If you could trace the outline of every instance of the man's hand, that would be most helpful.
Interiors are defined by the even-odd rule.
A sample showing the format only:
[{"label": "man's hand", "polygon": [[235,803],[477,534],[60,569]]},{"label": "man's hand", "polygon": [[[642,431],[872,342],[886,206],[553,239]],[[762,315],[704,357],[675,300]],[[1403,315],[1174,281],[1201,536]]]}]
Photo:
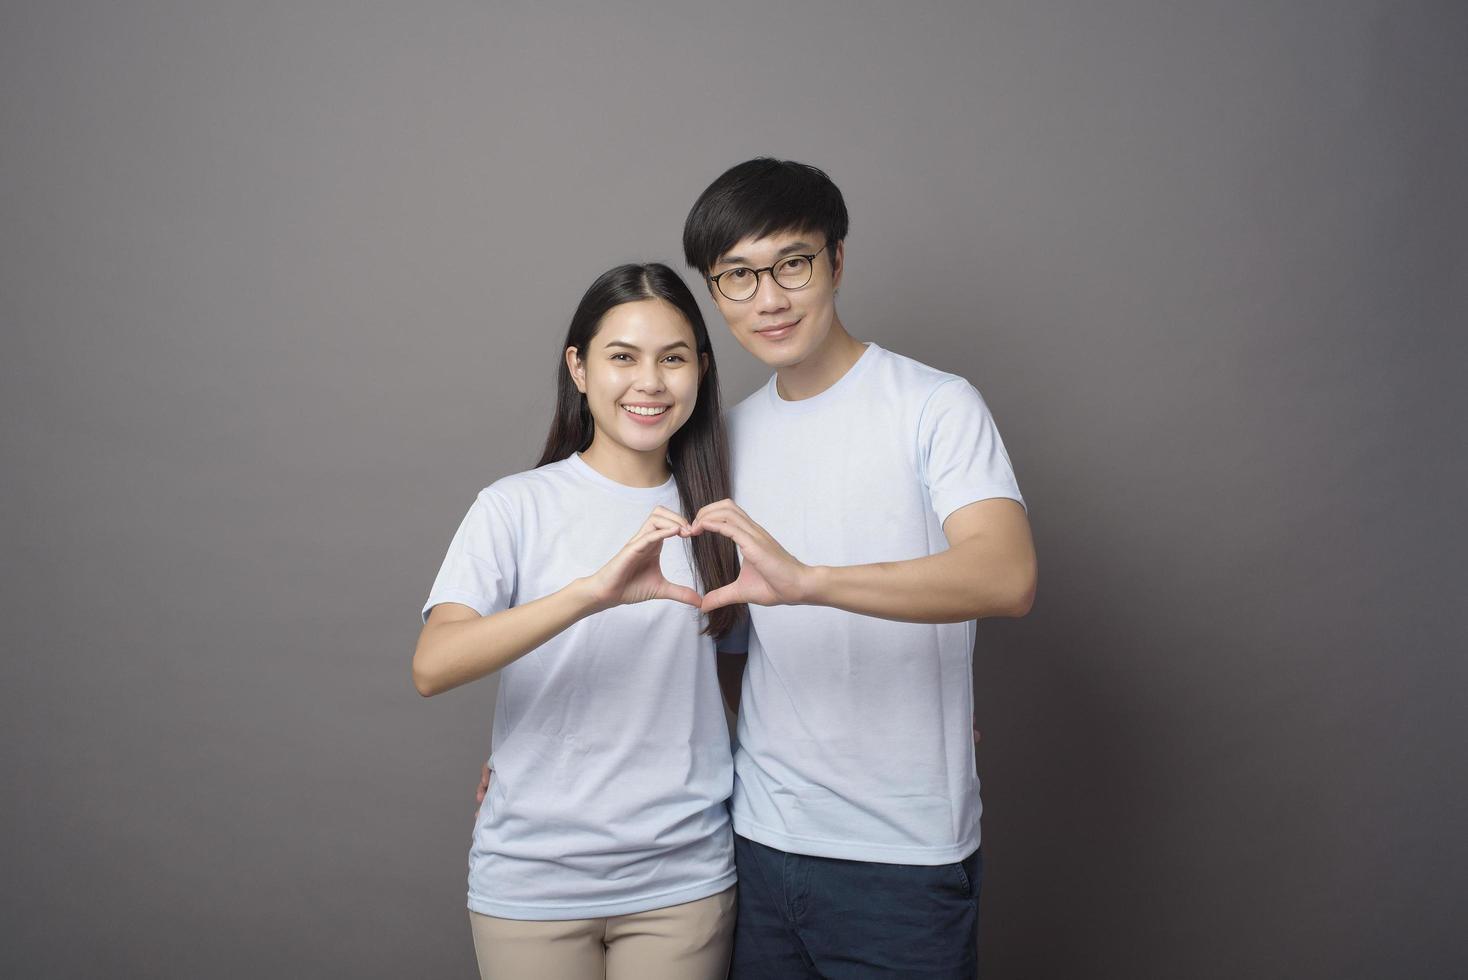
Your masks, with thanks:
[{"label": "man's hand", "polygon": [[794,558],[768,533],[731,500],[726,499],[705,506],[699,511],[691,525],[691,534],[714,531],[734,541],[742,557],[740,574],[734,582],[705,594],[700,607],[704,613],[732,604],[747,603],[765,606],[804,603],[810,588],[811,568]]},{"label": "man's hand", "polygon": [[487,761],[482,765],[481,776],[475,793],[476,805],[474,812],[475,823],[477,824],[479,810],[486,796],[490,780],[490,769]]}]

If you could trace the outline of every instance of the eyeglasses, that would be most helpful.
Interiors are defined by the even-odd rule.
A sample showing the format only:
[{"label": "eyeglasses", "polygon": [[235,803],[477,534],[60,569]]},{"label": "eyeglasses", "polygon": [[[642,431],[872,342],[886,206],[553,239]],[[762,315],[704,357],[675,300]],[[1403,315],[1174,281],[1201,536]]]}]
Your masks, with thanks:
[{"label": "eyeglasses", "polygon": [[744,301],[753,297],[758,289],[760,273],[769,272],[776,283],[785,289],[796,289],[807,285],[812,278],[814,258],[827,249],[826,245],[815,253],[787,255],[771,266],[758,269],[738,267],[708,278],[726,299],[736,302]]}]

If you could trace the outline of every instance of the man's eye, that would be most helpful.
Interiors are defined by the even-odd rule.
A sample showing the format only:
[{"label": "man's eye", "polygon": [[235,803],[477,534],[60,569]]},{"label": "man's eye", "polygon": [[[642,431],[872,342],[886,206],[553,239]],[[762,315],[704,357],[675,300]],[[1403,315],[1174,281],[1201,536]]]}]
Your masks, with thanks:
[{"label": "man's eye", "polygon": [[752,274],[752,270],[747,268],[737,268],[726,273],[729,279],[735,282],[739,282],[747,278]]},{"label": "man's eye", "polygon": [[629,354],[622,352],[611,354],[611,360],[616,360],[621,359],[629,361],[632,359]]},{"label": "man's eye", "polygon": [[784,260],[781,271],[786,272],[792,272],[800,270],[804,267],[805,259],[802,257],[795,257]]}]

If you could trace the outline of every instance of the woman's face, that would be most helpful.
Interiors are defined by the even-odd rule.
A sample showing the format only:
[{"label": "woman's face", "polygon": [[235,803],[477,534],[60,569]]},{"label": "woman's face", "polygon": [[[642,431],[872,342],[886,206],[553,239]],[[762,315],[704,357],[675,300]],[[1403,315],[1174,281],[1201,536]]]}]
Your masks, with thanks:
[{"label": "woman's face", "polygon": [[575,384],[586,397],[599,438],[636,453],[665,453],[668,441],[693,412],[703,369],[692,328],[677,308],[658,298],[625,303],[612,309],[602,319],[585,352],[569,346],[566,351],[567,364]]}]

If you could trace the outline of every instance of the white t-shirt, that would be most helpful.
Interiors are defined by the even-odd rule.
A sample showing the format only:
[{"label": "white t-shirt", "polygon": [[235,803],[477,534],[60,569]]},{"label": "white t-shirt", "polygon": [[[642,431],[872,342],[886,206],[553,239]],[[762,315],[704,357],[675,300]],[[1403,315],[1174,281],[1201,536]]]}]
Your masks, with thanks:
[{"label": "white t-shirt", "polygon": [[[732,788],[731,756],[716,678],[713,640],[698,633],[703,626],[697,609],[668,599],[611,608],[580,621],[502,670],[493,725],[492,781],[475,826],[469,861],[468,908],[484,914],[513,919],[556,920],[620,915],[688,902],[720,892],[735,882],[727,804]],[[631,539],[657,505],[681,511],[674,481],[655,488],[633,488],[611,481],[575,457],[504,478],[480,492],[454,537],[422,613],[442,602],[462,603],[485,615],[544,596],[598,570]],[[688,542],[674,537],[663,544],[662,570],[669,582],[697,588]]]},{"label": "white t-shirt", "polygon": [[[972,657],[975,622],[935,625],[894,622],[820,606],[751,607],[748,635],[726,637],[719,649],[750,653],[741,695],[733,811],[735,832],[766,845],[801,854],[888,863],[939,864],[961,860],[978,847],[981,808],[973,745]],[[735,501],[796,558],[812,565],[850,565],[918,558],[947,549],[942,523],[954,510],[978,500],[1001,497],[1022,501],[1005,449],[984,401],[969,382],[870,344],[855,365],[829,389],[807,400],[784,401],[773,378],[729,413]]]}]

